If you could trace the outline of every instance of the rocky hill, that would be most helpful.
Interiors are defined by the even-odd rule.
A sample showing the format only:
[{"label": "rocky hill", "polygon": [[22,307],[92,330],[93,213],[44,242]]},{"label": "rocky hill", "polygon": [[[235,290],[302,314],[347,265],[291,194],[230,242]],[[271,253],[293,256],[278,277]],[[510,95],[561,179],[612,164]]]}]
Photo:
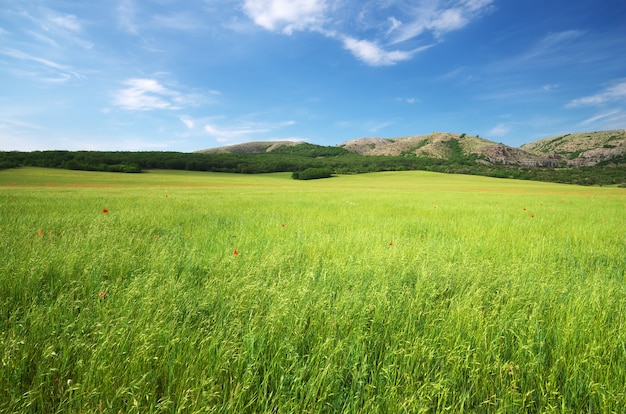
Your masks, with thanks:
[{"label": "rocky hill", "polygon": [[612,162],[626,162],[626,130],[611,130],[604,131],[568,134],[544,139],[522,145],[520,148],[531,153],[556,157],[560,157],[567,165],[576,166],[592,166],[603,163]]},{"label": "rocky hill", "polygon": [[272,142],[253,142],[197,151],[201,153],[217,154],[221,153],[242,154],[281,153],[326,156],[338,155],[337,150],[368,156],[409,156],[455,161],[471,161],[479,164],[492,165],[506,165],[532,167],[590,166],[602,163],[626,163],[626,130],[620,130],[570,134],[543,139],[516,148],[475,136],[443,132],[394,138],[363,138],[351,140],[334,147],[327,147],[301,142],[278,141]]},{"label": "rocky hill", "polygon": [[351,152],[367,155],[381,155],[394,156],[411,155],[422,157],[443,159],[464,158],[474,158],[476,162],[487,164],[508,164],[530,166],[559,166],[559,160],[554,158],[550,155],[529,152],[502,144],[493,142],[476,136],[469,136],[465,134],[459,134],[439,132],[435,132],[431,134],[395,138],[365,138],[348,141],[339,146]]}]

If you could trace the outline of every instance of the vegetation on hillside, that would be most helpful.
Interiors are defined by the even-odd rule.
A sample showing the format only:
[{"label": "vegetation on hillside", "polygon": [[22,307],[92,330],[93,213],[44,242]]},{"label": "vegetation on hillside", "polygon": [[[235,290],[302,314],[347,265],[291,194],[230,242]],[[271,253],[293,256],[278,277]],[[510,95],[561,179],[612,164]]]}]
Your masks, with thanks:
[{"label": "vegetation on hillside", "polygon": [[522,149],[538,154],[552,154],[558,156],[563,160],[563,164],[573,166],[589,166],[624,163],[624,159],[626,159],[626,130],[609,130],[602,131],[567,134],[535,141],[521,146]]},{"label": "vegetation on hillside", "polygon": [[352,174],[382,171],[417,170],[452,173],[589,185],[626,184],[626,166],[623,161],[623,157],[614,159],[619,163],[605,161],[593,167],[574,167],[558,168],[534,167],[512,164],[480,163],[481,157],[464,151],[459,140],[462,136],[438,143],[441,149],[446,154],[445,158],[419,156],[414,152],[404,152],[398,156],[378,155],[363,155],[349,151],[343,147],[323,146],[306,143],[279,146],[271,152],[251,153],[120,152],[62,151],[0,152],[0,169],[24,166],[32,166],[78,170],[136,173],[149,169],[162,169],[240,173],[253,174],[257,173],[286,172],[299,173],[308,169],[327,169],[332,174]]}]

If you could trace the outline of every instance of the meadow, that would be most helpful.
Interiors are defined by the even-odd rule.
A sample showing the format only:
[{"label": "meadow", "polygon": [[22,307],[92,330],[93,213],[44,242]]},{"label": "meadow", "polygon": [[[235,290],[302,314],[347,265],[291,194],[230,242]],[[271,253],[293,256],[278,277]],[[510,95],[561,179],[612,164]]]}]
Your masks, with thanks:
[{"label": "meadow", "polygon": [[626,402],[626,190],[422,172],[394,172],[341,176],[312,181],[295,181],[286,173],[248,175],[171,171],[125,174],[23,168],[0,171],[0,413],[139,413],[340,412],[350,413],[513,412],[596,413],[623,412]]}]

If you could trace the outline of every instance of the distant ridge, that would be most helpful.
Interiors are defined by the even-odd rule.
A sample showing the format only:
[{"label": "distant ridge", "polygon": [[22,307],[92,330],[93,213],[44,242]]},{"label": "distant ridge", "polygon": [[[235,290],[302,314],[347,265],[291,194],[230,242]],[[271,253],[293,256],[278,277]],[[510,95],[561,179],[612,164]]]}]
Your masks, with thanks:
[{"label": "distant ridge", "polygon": [[507,164],[531,166],[558,166],[558,161],[542,154],[532,153],[502,144],[493,142],[476,136],[442,132],[433,132],[432,134],[393,138],[364,138],[347,141],[339,146],[352,152],[364,155],[372,155],[403,156],[409,155],[421,157],[443,159],[466,158],[474,158],[476,162],[487,164]]},{"label": "distant ridge", "polygon": [[198,153],[216,154],[221,153],[247,154],[264,153],[271,152],[283,146],[295,146],[303,143],[304,142],[286,141],[269,141],[267,142],[251,142],[202,150],[196,151]]},{"label": "distant ridge", "polygon": [[367,137],[347,141],[334,147],[327,147],[301,142],[280,141],[260,142],[252,142],[196,151],[200,153],[217,154],[223,153],[240,154],[254,154],[278,152],[284,153],[287,147],[290,153],[310,152],[312,147],[329,149],[334,148],[366,156],[410,156],[454,161],[463,160],[488,165],[514,165],[526,167],[593,166],[598,164],[617,163],[626,163],[626,130],[611,130],[570,134],[538,140],[516,148],[475,136],[446,132],[434,132],[430,134],[390,138]]}]

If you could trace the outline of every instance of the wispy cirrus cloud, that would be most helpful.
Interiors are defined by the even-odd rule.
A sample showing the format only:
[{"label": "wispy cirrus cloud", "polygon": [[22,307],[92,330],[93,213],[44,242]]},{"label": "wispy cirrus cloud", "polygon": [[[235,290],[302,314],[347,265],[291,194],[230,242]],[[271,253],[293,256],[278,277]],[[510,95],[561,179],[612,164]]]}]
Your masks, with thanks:
[{"label": "wispy cirrus cloud", "polygon": [[565,31],[549,33],[534,42],[525,50],[509,58],[504,59],[499,62],[494,62],[490,67],[490,71],[503,72],[507,72],[523,69],[527,70],[541,68],[560,66],[571,64],[580,64],[580,62],[588,60],[598,48],[597,44],[583,30],[567,30]]},{"label": "wispy cirrus cloud", "polygon": [[28,13],[23,14],[36,25],[36,30],[30,30],[33,36],[49,44],[54,44],[56,48],[63,44],[69,43],[77,45],[85,49],[92,49],[94,45],[92,41],[88,40],[84,32],[83,24],[76,15],[60,13],[51,9],[44,8],[32,14]]},{"label": "wispy cirrus cloud", "polygon": [[118,26],[123,30],[128,33],[132,35],[138,35],[139,31],[137,26],[135,16],[136,18],[137,9],[133,0],[121,0],[118,5],[116,9],[116,15]]},{"label": "wispy cirrus cloud", "polygon": [[[246,14],[258,25],[267,30],[290,34],[297,30],[309,30],[340,41],[345,49],[352,53],[354,57],[371,66],[389,66],[409,59],[439,42],[444,34],[461,29],[491,10],[491,4],[496,0],[418,0],[414,2],[407,2],[402,0],[374,1],[350,0],[342,1],[320,0],[245,0],[243,8]],[[416,46],[415,41],[428,44]],[[424,34],[430,34],[429,38],[423,40]],[[410,40],[413,45],[406,45]]]},{"label": "wispy cirrus cloud", "polygon": [[626,80],[622,80],[613,85],[608,87],[604,90],[595,94],[571,100],[565,107],[572,108],[586,106],[598,106],[617,101],[626,100]]},{"label": "wispy cirrus cloud", "polygon": [[168,110],[177,110],[189,106],[196,106],[206,100],[202,95],[191,93],[184,93],[163,85],[159,80],[147,78],[132,78],[122,82],[125,88],[117,90],[113,99],[113,104],[123,109],[131,111]]},{"label": "wispy cirrus cloud", "polygon": [[76,79],[84,79],[85,77],[79,73],[73,70],[70,66],[64,65],[42,57],[32,55],[22,51],[10,48],[0,49],[0,54],[7,56],[14,59],[30,62],[31,66],[32,72],[21,71],[20,73],[28,73],[28,77],[34,78],[37,80],[46,82],[64,82],[73,78]]},{"label": "wispy cirrus cloud", "polygon": [[284,121],[275,123],[260,122],[247,122],[231,126],[223,127],[210,123],[205,124],[203,128],[204,132],[215,138],[217,142],[224,143],[237,143],[247,141],[252,141],[264,139],[265,135],[275,130],[289,126],[294,125],[296,121]]},{"label": "wispy cirrus cloud", "polygon": [[475,0],[455,1],[424,0],[417,1],[408,6],[404,5],[405,17],[398,26],[392,43],[400,43],[416,37],[428,32],[432,33],[435,37],[440,38],[445,34],[452,31],[461,29],[466,26],[474,20],[491,11],[493,0]]},{"label": "wispy cirrus cloud", "polygon": [[49,11],[47,21],[57,27],[57,28],[73,32],[79,32],[82,30],[82,26],[75,15],[67,14],[64,15],[50,12]]},{"label": "wispy cirrus cloud", "polygon": [[596,115],[590,118],[583,120],[579,125],[588,125],[597,123],[599,121],[613,120],[621,118],[623,120],[625,116],[621,110],[613,110],[608,112]]},{"label": "wispy cirrus cloud", "polygon": [[156,27],[186,32],[196,32],[205,28],[205,25],[200,18],[196,14],[188,13],[182,13],[169,14],[163,14],[155,15],[152,19],[152,21]]}]

